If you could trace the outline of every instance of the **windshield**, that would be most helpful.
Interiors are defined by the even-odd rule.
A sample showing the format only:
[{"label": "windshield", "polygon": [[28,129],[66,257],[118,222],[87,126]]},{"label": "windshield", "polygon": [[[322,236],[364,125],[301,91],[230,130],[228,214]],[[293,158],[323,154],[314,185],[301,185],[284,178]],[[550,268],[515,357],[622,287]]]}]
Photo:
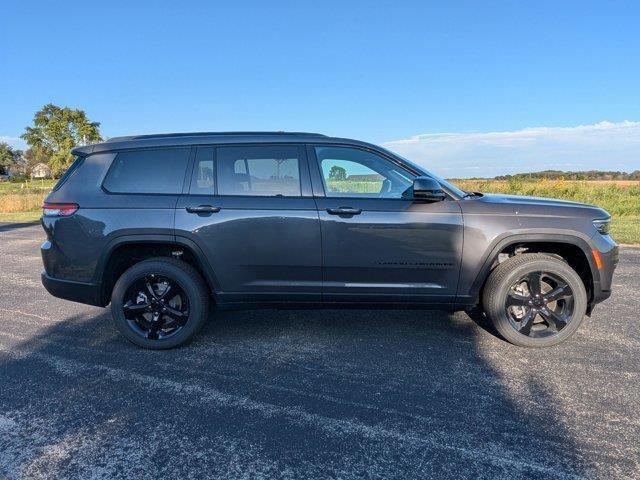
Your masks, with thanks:
[{"label": "windshield", "polygon": [[468,193],[442,178],[426,170],[422,167],[409,160],[402,156],[394,152],[390,152],[389,150],[385,149],[389,153],[397,157],[398,157],[411,166],[416,170],[425,174],[433,178],[439,182],[439,183],[459,197],[463,197]]}]

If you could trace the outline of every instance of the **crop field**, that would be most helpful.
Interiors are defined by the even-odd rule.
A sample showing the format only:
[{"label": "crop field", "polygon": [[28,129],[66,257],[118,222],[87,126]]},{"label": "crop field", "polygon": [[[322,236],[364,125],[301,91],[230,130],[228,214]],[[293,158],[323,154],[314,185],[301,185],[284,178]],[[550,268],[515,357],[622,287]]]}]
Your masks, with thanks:
[{"label": "crop field", "polygon": [[620,243],[633,244],[640,244],[640,181],[589,181],[539,180],[529,181],[515,180],[509,181],[487,180],[452,180],[456,185],[465,190],[472,191],[555,198],[597,205],[608,211],[612,216],[612,222],[611,229],[613,238]]},{"label": "crop field", "polygon": [[[640,181],[575,181],[553,180],[511,180],[511,181],[475,179],[473,180],[452,180],[457,185],[464,190],[491,193],[500,193],[564,199],[598,205],[612,214],[612,235],[619,243],[640,244]],[[42,201],[54,184],[55,180],[37,180],[21,183],[0,182],[0,222],[14,222],[35,221],[40,217]],[[343,190],[365,193],[380,191],[381,181],[347,181],[331,182],[330,187],[339,191]]]},{"label": "crop field", "polygon": [[0,182],[0,222],[25,222],[37,220],[40,216],[42,203],[44,198],[55,184],[56,180],[48,179],[44,180],[35,180],[18,183],[8,182]]}]

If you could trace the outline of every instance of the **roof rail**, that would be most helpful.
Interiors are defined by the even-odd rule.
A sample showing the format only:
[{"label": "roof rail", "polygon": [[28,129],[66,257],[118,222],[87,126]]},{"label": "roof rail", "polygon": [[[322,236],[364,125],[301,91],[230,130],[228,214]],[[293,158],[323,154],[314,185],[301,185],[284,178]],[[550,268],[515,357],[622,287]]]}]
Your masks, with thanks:
[{"label": "roof rail", "polygon": [[113,137],[108,139],[107,142],[128,141],[135,140],[164,138],[181,137],[192,137],[215,136],[266,136],[279,135],[302,136],[325,137],[325,135],[316,133],[298,132],[272,131],[228,131],[224,132],[190,132],[140,135]]}]

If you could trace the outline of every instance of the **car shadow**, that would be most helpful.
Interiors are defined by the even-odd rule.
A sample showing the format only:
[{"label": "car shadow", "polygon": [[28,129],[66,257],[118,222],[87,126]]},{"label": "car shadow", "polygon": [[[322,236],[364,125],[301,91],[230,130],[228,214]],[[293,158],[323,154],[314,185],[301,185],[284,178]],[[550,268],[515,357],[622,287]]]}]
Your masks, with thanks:
[{"label": "car shadow", "polygon": [[4,232],[19,229],[36,226],[38,223],[38,221],[30,221],[32,222],[28,222],[8,223],[0,222],[0,232]]},{"label": "car shadow", "polygon": [[9,478],[68,477],[154,478],[172,476],[303,478],[509,478],[547,477],[568,478],[591,476],[594,468],[576,440],[563,426],[561,408],[550,387],[519,370],[501,367],[503,360],[515,356],[526,360],[529,350],[518,349],[488,334],[465,315],[432,311],[338,310],[218,312],[189,346],[167,351],[145,351],[125,341],[112,325],[107,311],[92,310],[43,327],[37,319],[0,337],[0,462]]}]

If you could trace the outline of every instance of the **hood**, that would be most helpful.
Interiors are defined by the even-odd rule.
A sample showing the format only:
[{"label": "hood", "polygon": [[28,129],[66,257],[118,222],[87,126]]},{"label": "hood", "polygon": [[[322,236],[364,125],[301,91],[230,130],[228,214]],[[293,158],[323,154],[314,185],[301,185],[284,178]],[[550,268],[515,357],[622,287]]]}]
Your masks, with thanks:
[{"label": "hood", "polygon": [[506,203],[524,205],[556,206],[578,207],[597,208],[597,206],[573,201],[540,197],[499,194],[485,194],[485,198],[494,203]]},{"label": "hood", "polygon": [[566,200],[538,197],[512,195],[492,194],[484,194],[480,201],[513,211],[513,213],[520,214],[554,215],[563,216],[587,216],[595,218],[605,218],[610,216],[606,211],[598,206]]}]

